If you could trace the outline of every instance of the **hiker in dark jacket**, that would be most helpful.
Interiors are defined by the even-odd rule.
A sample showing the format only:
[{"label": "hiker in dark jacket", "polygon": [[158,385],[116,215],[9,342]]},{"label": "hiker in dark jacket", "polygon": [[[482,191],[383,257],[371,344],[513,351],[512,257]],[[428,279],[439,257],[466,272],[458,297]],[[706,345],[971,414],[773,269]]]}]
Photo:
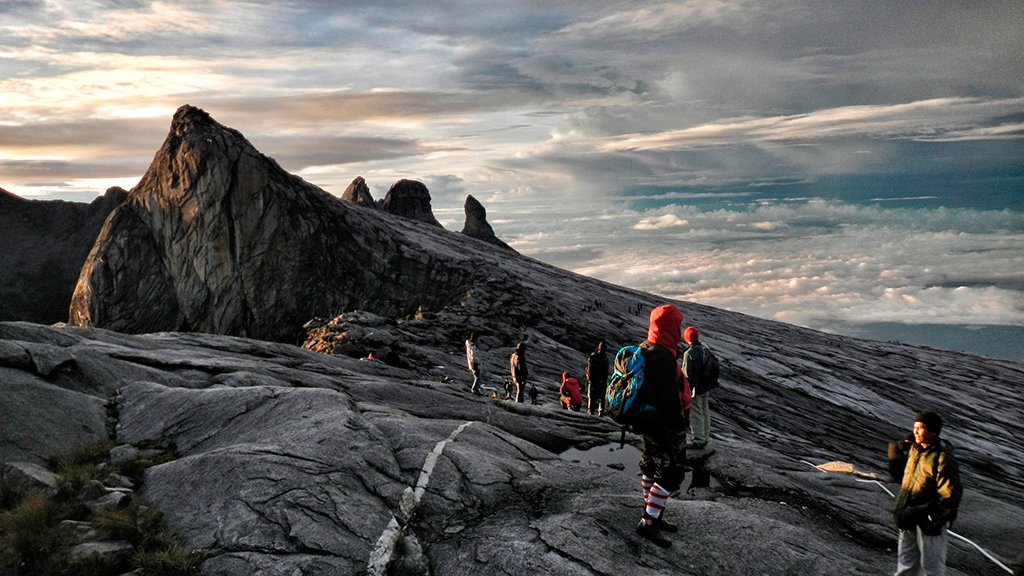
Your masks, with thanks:
[{"label": "hiker in dark jacket", "polygon": [[588,414],[602,416],[604,412],[606,391],[609,371],[608,366],[608,356],[605,349],[605,342],[602,340],[597,343],[596,349],[588,357],[585,373],[588,383]]},{"label": "hiker in dark jacket", "polygon": [[952,445],[939,437],[943,423],[938,414],[926,410],[916,417],[913,428],[914,442],[909,448],[900,492],[896,499],[893,514],[899,531],[898,552],[896,576],[936,576],[945,574],[946,553],[948,536],[947,527],[956,517],[962,494],[962,486]]},{"label": "hiker in dark jacket", "polygon": [[691,410],[692,440],[687,446],[698,450],[704,449],[710,439],[711,425],[711,416],[709,406],[709,400],[711,391],[719,386],[717,380],[705,382],[703,377],[704,363],[711,351],[699,341],[700,333],[694,326],[688,326],[683,333],[683,340],[688,346],[683,355],[682,371],[689,384],[693,397]]},{"label": "hiker in dark jacket", "polygon": [[690,400],[689,390],[676,360],[682,332],[683,313],[673,305],[662,305],[651,311],[647,340],[640,345],[644,351],[645,403],[652,408],[641,411],[642,419],[632,427],[643,437],[643,451],[639,463],[645,508],[636,530],[641,536],[662,547],[669,547],[671,543],[662,532],[677,532],[677,527],[664,520],[664,509],[670,494],[679,489],[685,475],[685,433]]},{"label": "hiker in dark jacket", "polygon": [[511,379],[515,388],[515,402],[523,402],[526,388],[526,380],[528,376],[528,371],[525,354],[526,346],[524,342],[518,342],[513,353],[510,358]]}]

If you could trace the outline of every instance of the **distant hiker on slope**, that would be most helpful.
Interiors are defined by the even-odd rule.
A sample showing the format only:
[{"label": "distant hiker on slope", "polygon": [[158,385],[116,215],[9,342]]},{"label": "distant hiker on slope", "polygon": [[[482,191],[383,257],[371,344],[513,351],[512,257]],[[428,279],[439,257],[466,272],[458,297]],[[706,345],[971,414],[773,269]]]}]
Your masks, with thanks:
[{"label": "distant hiker on slope", "polygon": [[515,402],[524,403],[524,395],[526,388],[526,380],[528,376],[528,369],[525,354],[527,345],[523,342],[518,342],[513,353],[510,358],[511,379],[515,388]]},{"label": "distant hiker on slope", "polygon": [[650,407],[640,413],[641,419],[632,427],[643,437],[643,451],[639,462],[645,509],[636,530],[640,535],[659,546],[668,547],[672,544],[662,532],[677,532],[677,527],[665,521],[663,514],[669,495],[679,488],[685,476],[685,447],[687,419],[691,395],[676,360],[682,331],[683,313],[673,305],[663,305],[651,310],[647,339],[640,345],[644,352],[644,386],[645,402]]},{"label": "distant hiker on slope", "polygon": [[579,383],[576,379],[572,378],[570,372],[563,372],[562,377],[562,383],[560,389],[560,405],[565,409],[575,411],[579,411],[582,405],[582,396]]},{"label": "distant hiker on slope", "polygon": [[897,567],[895,576],[940,576],[945,574],[948,525],[955,520],[962,495],[962,486],[952,445],[939,437],[943,423],[938,414],[926,410],[916,417],[913,427],[914,443],[909,448],[900,492],[896,499],[893,513],[899,532]]},{"label": "distant hiker on slope", "polygon": [[601,339],[597,344],[595,351],[588,356],[585,373],[588,383],[588,414],[602,416],[604,411],[605,399],[608,377],[608,356],[605,349],[605,342]]},{"label": "distant hiker on slope", "polygon": [[711,415],[709,407],[710,392],[718,386],[718,364],[710,349],[700,342],[700,333],[695,327],[689,326],[684,331],[683,338],[688,347],[683,355],[682,370],[689,384],[692,395],[691,419],[693,438],[687,447],[699,450],[704,449],[710,439],[711,425]]},{"label": "distant hiker on slope", "polygon": [[473,381],[471,387],[471,392],[476,395],[481,395],[481,371],[480,362],[481,358],[477,345],[478,335],[474,330],[465,342],[466,354],[468,367],[473,377]]}]

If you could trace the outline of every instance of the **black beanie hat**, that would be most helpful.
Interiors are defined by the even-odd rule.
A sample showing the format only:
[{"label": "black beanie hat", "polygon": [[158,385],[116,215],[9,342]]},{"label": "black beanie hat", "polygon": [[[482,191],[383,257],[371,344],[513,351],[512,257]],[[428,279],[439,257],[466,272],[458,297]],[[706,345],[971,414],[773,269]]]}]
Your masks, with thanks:
[{"label": "black beanie hat", "polygon": [[943,425],[943,422],[941,418],[937,413],[930,411],[924,411],[917,415],[914,422],[920,422],[924,425],[926,429],[934,434],[939,434]]}]

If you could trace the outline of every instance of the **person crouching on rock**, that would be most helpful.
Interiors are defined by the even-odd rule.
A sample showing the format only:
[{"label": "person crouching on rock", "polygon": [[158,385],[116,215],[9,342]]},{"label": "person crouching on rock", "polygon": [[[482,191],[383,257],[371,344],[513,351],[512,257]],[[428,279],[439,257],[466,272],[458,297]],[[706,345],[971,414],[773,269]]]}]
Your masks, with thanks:
[{"label": "person crouching on rock", "polygon": [[560,390],[560,401],[562,408],[574,411],[580,411],[582,404],[582,396],[579,383],[576,379],[572,378],[570,372],[563,372],[562,377],[562,382]]},{"label": "person crouching on rock", "polygon": [[690,400],[689,388],[676,360],[682,333],[683,313],[674,305],[662,305],[651,311],[647,339],[640,345],[644,355],[644,391],[648,408],[640,413],[640,420],[633,425],[633,430],[642,435],[643,449],[639,463],[645,508],[635,532],[660,547],[669,547],[671,543],[662,532],[677,532],[678,528],[664,519],[664,511],[670,494],[679,488],[685,476],[685,448],[687,419]]}]

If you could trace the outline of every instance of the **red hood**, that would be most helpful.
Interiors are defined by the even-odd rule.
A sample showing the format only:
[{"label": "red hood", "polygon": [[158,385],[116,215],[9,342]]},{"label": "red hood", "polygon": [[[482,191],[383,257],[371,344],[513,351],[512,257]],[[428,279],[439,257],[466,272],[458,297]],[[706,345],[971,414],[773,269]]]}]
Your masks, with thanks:
[{"label": "red hood", "polygon": [[660,345],[669,350],[675,357],[677,354],[677,344],[681,341],[683,316],[682,312],[673,305],[663,305],[653,309],[650,315],[650,321],[647,341]]}]

